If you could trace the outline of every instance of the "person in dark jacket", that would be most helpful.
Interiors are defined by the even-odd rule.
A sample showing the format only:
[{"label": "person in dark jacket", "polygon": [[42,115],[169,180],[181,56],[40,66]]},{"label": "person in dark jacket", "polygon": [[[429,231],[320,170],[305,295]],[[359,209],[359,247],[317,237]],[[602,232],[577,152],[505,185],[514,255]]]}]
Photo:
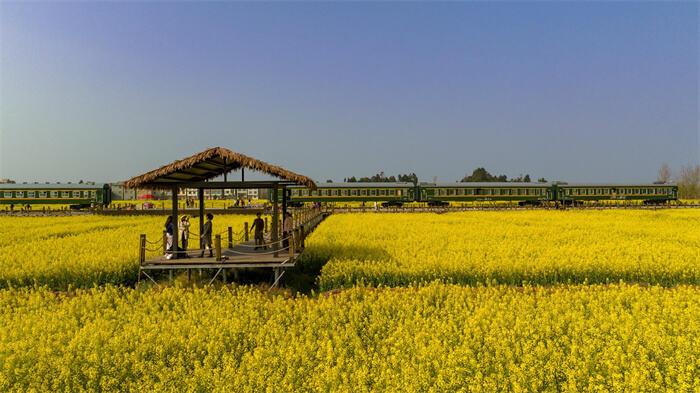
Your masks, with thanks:
[{"label": "person in dark jacket", "polygon": [[253,222],[252,228],[251,226],[250,231],[254,231],[255,246],[254,250],[258,250],[260,248],[266,249],[267,248],[264,244],[264,233],[265,225],[264,221],[261,217],[261,213],[257,213],[257,217]]},{"label": "person in dark jacket", "polygon": [[168,216],[165,223],[166,241],[166,259],[173,259],[173,241],[174,229],[173,220],[172,216]]}]

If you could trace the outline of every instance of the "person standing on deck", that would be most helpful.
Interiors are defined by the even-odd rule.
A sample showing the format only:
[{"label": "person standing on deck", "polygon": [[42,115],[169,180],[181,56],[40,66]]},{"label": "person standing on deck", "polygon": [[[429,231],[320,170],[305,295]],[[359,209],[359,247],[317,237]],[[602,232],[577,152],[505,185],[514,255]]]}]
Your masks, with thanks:
[{"label": "person standing on deck", "polygon": [[292,214],[288,212],[287,212],[284,218],[283,223],[283,233],[282,238],[284,239],[283,242],[283,248],[285,248],[289,247],[289,238],[292,234],[293,230],[293,221]]},{"label": "person standing on deck", "polygon": [[172,259],[173,255],[172,250],[173,252],[173,237],[174,231],[173,220],[172,216],[168,216],[165,223],[166,241],[166,259]]},{"label": "person standing on deck", "polygon": [[256,246],[253,250],[257,250],[260,248],[266,249],[266,246],[264,246],[264,233],[265,223],[261,217],[261,213],[257,213],[257,217],[254,221],[250,231],[255,231],[255,235],[254,237]]},{"label": "person standing on deck", "polygon": [[200,257],[204,257],[205,250],[209,250],[209,258],[213,257],[212,244],[212,240],[213,222],[212,224],[213,216],[210,212],[206,216],[207,220],[204,225],[201,231],[202,232],[200,237],[201,241],[202,253],[201,251]]},{"label": "person standing on deck", "polygon": [[179,235],[181,247],[183,251],[187,251],[188,244],[190,224],[189,217],[185,214],[181,219],[179,223]]}]

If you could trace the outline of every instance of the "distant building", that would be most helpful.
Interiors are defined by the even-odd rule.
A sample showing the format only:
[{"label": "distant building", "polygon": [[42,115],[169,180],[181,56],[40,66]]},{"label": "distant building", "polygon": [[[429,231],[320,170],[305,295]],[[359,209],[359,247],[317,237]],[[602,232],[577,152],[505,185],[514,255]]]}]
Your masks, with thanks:
[{"label": "distant building", "polygon": [[[209,189],[204,191],[204,199],[259,199],[260,190],[256,189],[223,189],[223,193],[221,189]],[[180,190],[178,196],[181,198],[198,199],[198,193],[197,189],[191,188],[186,188],[188,189]]]}]

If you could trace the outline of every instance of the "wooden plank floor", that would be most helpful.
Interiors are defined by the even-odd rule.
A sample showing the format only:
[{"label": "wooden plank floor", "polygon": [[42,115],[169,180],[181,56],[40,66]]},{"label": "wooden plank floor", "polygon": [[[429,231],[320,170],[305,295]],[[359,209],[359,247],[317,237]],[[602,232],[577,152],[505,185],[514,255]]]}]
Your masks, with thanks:
[{"label": "wooden plank floor", "polygon": [[164,267],[164,265],[173,266],[187,265],[189,267],[207,265],[226,265],[232,267],[242,265],[246,265],[241,267],[264,267],[278,265],[288,266],[293,266],[296,258],[301,254],[296,253],[290,258],[289,250],[280,250],[277,257],[273,255],[271,248],[256,250],[250,246],[254,246],[254,242],[250,241],[241,245],[234,245],[233,249],[223,248],[222,251],[223,260],[217,262],[215,257],[208,257],[209,253],[205,251],[204,257],[200,257],[201,251],[191,251],[187,252],[188,258],[166,259],[164,255],[146,260],[142,266],[143,268],[154,267],[152,268]]}]

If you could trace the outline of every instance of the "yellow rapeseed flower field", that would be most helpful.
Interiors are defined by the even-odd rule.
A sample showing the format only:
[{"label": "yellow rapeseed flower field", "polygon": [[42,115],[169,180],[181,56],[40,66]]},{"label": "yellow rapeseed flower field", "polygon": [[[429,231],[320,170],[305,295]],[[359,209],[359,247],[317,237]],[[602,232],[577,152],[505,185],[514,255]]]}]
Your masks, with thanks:
[{"label": "yellow rapeseed flower field", "polygon": [[667,285],[700,283],[700,210],[610,210],[594,211],[590,210],[548,211],[529,211],[392,214],[371,213],[359,214],[335,214],[328,218],[308,240],[304,258],[307,265],[319,265],[327,260],[319,279],[321,289],[352,286],[358,283],[396,286],[436,280],[466,284],[487,283],[524,284],[636,282]]},{"label": "yellow rapeseed flower field", "polygon": [[700,392],[700,290],[695,286],[584,285],[541,287],[468,287],[433,283],[426,286],[390,289],[356,288],[322,296],[293,298],[271,296],[246,287],[227,289],[185,289],[174,287],[141,291],[110,286],[61,294],[42,289],[0,289],[0,391],[194,391],[283,392],[306,391],[341,392],[505,392],[620,392],[624,391],[677,392]]}]

